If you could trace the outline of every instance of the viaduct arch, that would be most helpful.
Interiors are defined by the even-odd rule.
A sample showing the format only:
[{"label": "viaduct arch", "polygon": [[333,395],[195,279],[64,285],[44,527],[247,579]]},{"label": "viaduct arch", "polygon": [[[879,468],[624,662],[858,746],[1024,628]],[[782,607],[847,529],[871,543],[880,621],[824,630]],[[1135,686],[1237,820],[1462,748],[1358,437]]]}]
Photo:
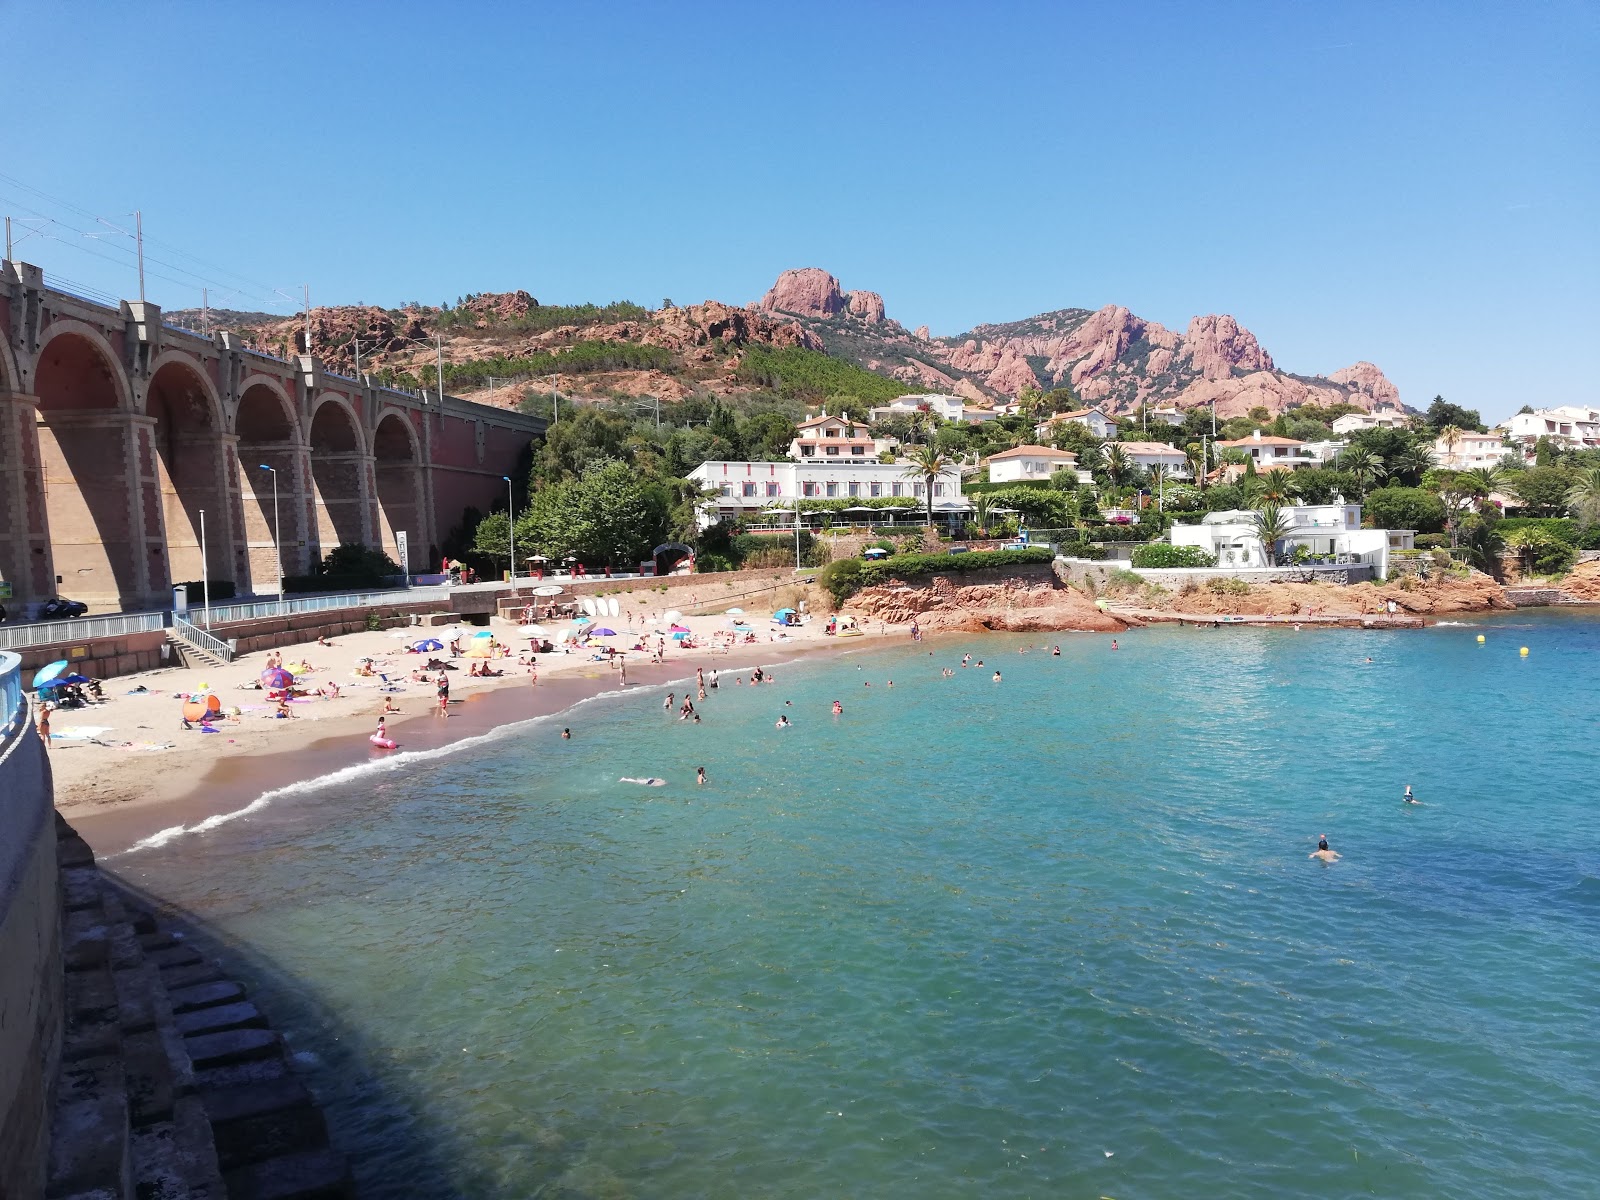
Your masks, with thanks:
[{"label": "viaduct arch", "polygon": [[240,594],[276,594],[280,554],[284,575],[301,575],[337,544],[357,541],[397,557],[396,532],[407,531],[409,570],[421,573],[438,557],[440,532],[457,526],[465,506],[492,509],[525,447],[545,429],[540,419],[434,394],[414,394],[327,372],[313,355],[283,360],[248,348],[229,331],[206,336],[164,325],[157,305],[126,301],[114,308],[47,285],[42,270],[27,263],[0,262],[0,579],[23,606],[59,594],[86,602],[95,613],[169,604],[171,584],[201,578],[232,582]]}]

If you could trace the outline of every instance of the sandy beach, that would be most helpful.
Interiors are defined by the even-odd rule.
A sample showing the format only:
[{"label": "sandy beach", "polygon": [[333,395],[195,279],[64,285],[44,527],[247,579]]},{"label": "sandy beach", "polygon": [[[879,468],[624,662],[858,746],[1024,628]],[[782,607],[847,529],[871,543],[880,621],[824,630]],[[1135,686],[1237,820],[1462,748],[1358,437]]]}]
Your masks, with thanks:
[{"label": "sandy beach", "polygon": [[[603,640],[620,650],[611,664],[576,646],[536,656],[536,669],[519,660],[528,640],[516,624],[495,618],[486,629],[510,654],[487,661],[499,676],[472,677],[473,658],[448,654],[452,636],[466,649],[480,628],[463,626],[364,632],[275,650],[285,665],[309,664],[314,670],[296,678],[310,693],[291,702],[292,718],[278,718],[266,692],[256,687],[269,655],[249,654],[221,668],[173,667],[105,680],[105,704],[52,712],[51,754],[57,806],[99,853],[114,853],[154,834],[238,811],[265,792],[389,755],[445,747],[514,722],[556,714],[598,694],[691,678],[696,668],[722,673],[780,663],[826,647],[847,647],[907,636],[906,628],[874,622],[862,637],[841,640],[825,635],[825,617],[779,632],[764,608],[745,617],[753,642],[740,630],[731,646],[727,614],[678,617],[694,648],[655,635],[666,623],[608,618],[621,636]],[[216,695],[229,715],[208,732],[182,724],[183,696],[206,692]],[[440,717],[432,670],[426,683],[410,676],[434,657],[451,663],[449,717]],[[382,750],[369,742],[387,699],[400,711],[387,715],[387,729],[398,750]],[[439,637],[447,649],[431,654],[409,653],[407,646],[425,636]],[[382,678],[357,674],[356,666],[369,657],[398,690],[384,691]],[[657,642],[664,642],[664,662],[651,661]],[[332,682],[339,688],[336,698],[316,694]],[[643,629],[644,652],[631,627]]]}]

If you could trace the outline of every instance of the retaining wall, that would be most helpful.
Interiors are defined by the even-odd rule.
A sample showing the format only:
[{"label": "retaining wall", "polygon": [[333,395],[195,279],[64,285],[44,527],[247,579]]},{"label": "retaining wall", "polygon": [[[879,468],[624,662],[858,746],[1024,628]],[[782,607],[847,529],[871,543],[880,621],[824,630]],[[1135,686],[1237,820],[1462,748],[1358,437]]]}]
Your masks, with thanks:
[{"label": "retaining wall", "polygon": [[1313,582],[1345,585],[1373,580],[1373,569],[1368,563],[1312,569],[1301,567],[1220,569],[1216,568],[1148,568],[1132,567],[1126,563],[1067,558],[1058,560],[1068,581],[1076,585],[1091,579],[1097,587],[1103,585],[1114,571],[1130,571],[1145,580],[1171,590],[1179,590],[1190,584],[1202,586],[1214,579],[1236,579],[1251,584],[1298,582]]},{"label": "retaining wall", "polygon": [[30,719],[0,749],[0,1200],[30,1200],[44,1194],[50,1093],[60,1058],[63,1011],[59,900],[52,785],[48,758]]},{"label": "retaining wall", "polygon": [[17,651],[22,660],[27,683],[35,669],[63,658],[71,662],[73,670],[90,677],[107,678],[174,664],[166,650],[166,632],[157,631],[23,648]]},{"label": "retaining wall", "polygon": [[237,642],[237,653],[241,655],[291,644],[308,642],[320,637],[334,637],[366,630],[369,616],[378,614],[384,627],[396,624],[391,618],[398,614],[407,617],[440,612],[442,601],[430,601],[411,605],[401,604],[329,610],[214,624],[209,631],[221,640]]}]

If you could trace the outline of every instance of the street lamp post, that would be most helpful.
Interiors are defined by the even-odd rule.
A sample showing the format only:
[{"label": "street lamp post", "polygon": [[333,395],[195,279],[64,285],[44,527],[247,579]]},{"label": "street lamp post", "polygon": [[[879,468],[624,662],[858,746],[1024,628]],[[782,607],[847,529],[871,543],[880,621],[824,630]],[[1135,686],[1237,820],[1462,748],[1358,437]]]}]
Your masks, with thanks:
[{"label": "street lamp post", "polygon": [[508,483],[508,530],[510,565],[510,579],[513,595],[517,590],[517,580],[514,535],[514,491],[510,476],[502,476],[503,480]]},{"label": "street lamp post", "polygon": [[204,508],[198,510],[200,521],[200,533],[202,556],[202,583],[204,598],[204,621],[205,629],[210,630],[209,577],[205,515]]},{"label": "street lamp post", "polygon": [[277,470],[266,464],[260,464],[260,469],[271,473],[273,484],[273,530],[277,579],[277,590],[280,610],[284,599],[284,580],[281,555],[281,529],[279,513]]}]

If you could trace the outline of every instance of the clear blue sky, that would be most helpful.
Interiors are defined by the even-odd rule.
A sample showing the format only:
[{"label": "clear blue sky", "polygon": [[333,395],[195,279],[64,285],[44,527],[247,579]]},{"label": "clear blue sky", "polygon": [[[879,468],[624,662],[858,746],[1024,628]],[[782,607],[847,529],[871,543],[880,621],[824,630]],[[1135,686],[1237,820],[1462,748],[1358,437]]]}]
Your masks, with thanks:
[{"label": "clear blue sky", "polygon": [[[1593,352],[1600,323],[1600,5],[1564,0],[1530,4],[655,4],[361,4],[3,4],[8,106],[1,173],[78,206],[74,213],[0,179],[0,209],[24,217],[24,205],[81,229],[143,209],[152,258],[197,255],[208,279],[254,282],[232,305],[261,308],[261,293],[311,283],[313,303],[427,301],[522,286],[545,302],[753,300],[783,267],[815,265],[884,296],[890,317],[944,334],[1054,308],[1117,303],[1180,330],[1195,313],[1232,312],[1289,371],[1324,374],[1364,357],[1383,367],[1414,406],[1438,392],[1498,419],[1525,403],[1600,402]],[[89,242],[59,225],[18,245],[16,257],[117,296],[137,294],[125,238]],[[150,298],[171,308],[199,304],[199,281],[151,263]]]}]

